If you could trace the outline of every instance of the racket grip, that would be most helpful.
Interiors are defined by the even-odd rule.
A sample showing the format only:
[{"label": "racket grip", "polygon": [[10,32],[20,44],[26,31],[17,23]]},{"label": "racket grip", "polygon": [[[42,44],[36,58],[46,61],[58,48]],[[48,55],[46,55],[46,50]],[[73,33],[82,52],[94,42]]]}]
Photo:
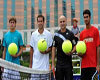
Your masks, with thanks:
[{"label": "racket grip", "polygon": [[99,80],[99,73],[98,75],[98,80]]},{"label": "racket grip", "polygon": [[53,71],[54,80],[55,78],[55,69],[53,69],[52,73]]}]

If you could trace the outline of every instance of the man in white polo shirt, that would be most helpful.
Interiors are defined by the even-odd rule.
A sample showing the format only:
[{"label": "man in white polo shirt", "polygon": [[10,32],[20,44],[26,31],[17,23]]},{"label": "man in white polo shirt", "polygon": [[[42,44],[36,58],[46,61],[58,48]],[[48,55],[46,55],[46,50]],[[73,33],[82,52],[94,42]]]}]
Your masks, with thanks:
[{"label": "man in white polo shirt", "polygon": [[[48,30],[44,29],[44,24],[45,20],[44,16],[40,15],[38,15],[37,20],[38,29],[34,32],[32,34],[30,44],[31,48],[30,49],[30,68],[32,68],[38,70],[49,70],[49,52],[51,51],[52,45],[52,40],[53,42],[52,37],[52,36],[50,32]],[[43,52],[40,52],[38,49],[37,44],[40,39],[45,39],[47,43],[47,50]],[[36,79],[36,80],[39,79],[38,77],[37,79],[34,77],[35,75],[32,75],[31,77],[32,79],[30,80],[35,80]],[[35,76],[38,76],[39,78],[39,75],[37,75]],[[48,79],[44,79],[42,80],[46,80]]]}]

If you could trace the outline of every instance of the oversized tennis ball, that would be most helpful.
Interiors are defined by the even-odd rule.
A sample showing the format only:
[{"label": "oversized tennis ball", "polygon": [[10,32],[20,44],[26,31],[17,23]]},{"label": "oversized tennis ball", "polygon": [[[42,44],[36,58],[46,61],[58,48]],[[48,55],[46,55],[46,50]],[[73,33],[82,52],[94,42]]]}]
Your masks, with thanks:
[{"label": "oversized tennis ball", "polygon": [[47,44],[46,40],[42,39],[41,38],[38,42],[38,50],[42,52],[44,52],[47,48]]},{"label": "oversized tennis ball", "polygon": [[76,44],[76,49],[77,53],[85,54],[86,50],[86,45],[84,41],[78,41],[77,46]]},{"label": "oversized tennis ball", "polygon": [[64,41],[62,45],[62,49],[64,53],[68,53],[71,52],[72,48],[72,44],[70,40],[65,40],[67,41]]},{"label": "oversized tennis ball", "polygon": [[17,53],[18,49],[17,45],[15,43],[11,43],[8,47],[8,51],[10,55],[15,55]]}]

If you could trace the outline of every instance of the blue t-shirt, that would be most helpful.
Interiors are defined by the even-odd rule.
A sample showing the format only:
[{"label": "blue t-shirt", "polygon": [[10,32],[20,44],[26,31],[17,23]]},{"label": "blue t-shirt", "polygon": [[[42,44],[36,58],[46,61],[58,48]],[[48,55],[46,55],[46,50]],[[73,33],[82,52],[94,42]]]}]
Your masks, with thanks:
[{"label": "blue t-shirt", "polygon": [[15,32],[11,32],[9,31],[5,34],[3,42],[3,45],[6,49],[6,53],[5,60],[18,64],[20,64],[19,58],[21,57],[19,57],[15,58],[10,55],[8,51],[8,47],[11,43],[15,43],[16,44],[18,48],[18,50],[17,54],[19,51],[20,46],[23,46],[23,42],[21,33],[19,31],[15,30]]}]

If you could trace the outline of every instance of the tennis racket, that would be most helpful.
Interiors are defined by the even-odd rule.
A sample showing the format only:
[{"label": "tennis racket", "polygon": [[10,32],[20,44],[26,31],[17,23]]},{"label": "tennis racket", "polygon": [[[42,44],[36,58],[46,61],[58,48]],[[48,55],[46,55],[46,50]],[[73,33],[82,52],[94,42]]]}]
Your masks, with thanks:
[{"label": "tennis racket", "polygon": [[99,80],[99,75],[97,69],[96,71],[92,77],[92,80]]}]

